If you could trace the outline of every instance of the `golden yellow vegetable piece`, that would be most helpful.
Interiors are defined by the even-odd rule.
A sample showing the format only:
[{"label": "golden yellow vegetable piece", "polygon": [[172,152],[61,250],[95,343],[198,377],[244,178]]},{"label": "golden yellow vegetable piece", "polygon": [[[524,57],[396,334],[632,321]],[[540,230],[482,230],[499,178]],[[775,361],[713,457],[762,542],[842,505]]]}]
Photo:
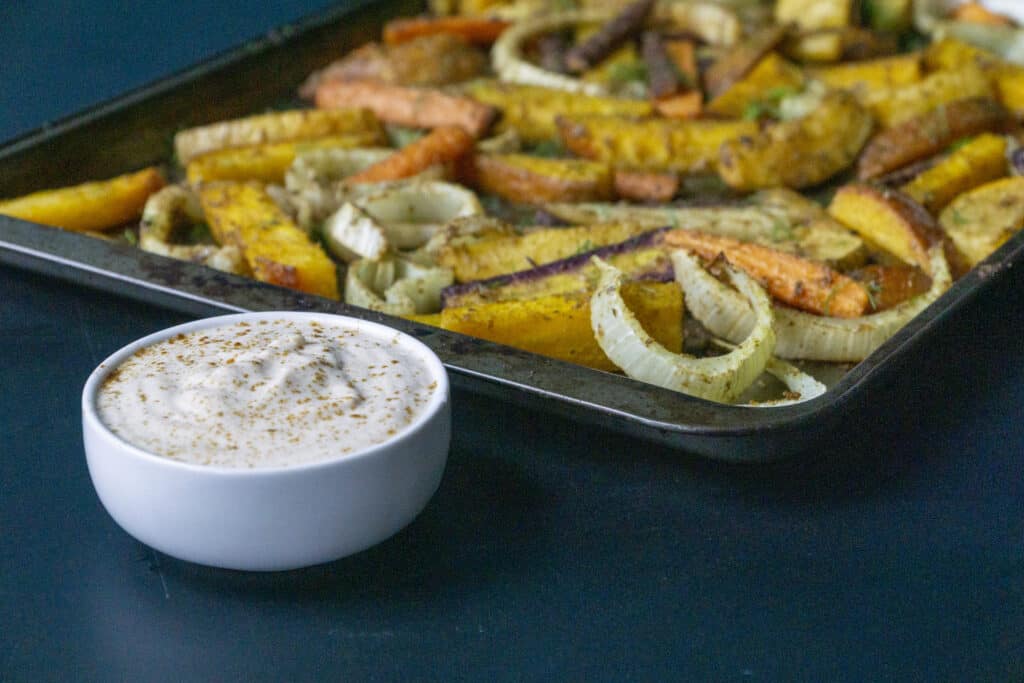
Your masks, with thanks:
[{"label": "golden yellow vegetable piece", "polygon": [[163,187],[166,182],[161,172],[153,166],[137,172],[123,175],[108,180],[89,182],[74,186],[37,192],[22,197],[0,201],[0,214],[6,215],[41,224],[82,232],[107,230],[138,219],[149,196]]},{"label": "golden yellow vegetable piece", "polygon": [[826,30],[801,34],[788,38],[783,44],[782,49],[787,56],[802,63],[816,63],[821,64],[838,62],[843,56],[845,45],[845,37],[844,32],[837,30]]},{"label": "golden yellow vegetable piece", "polygon": [[739,118],[744,116],[750,106],[776,94],[791,90],[799,90],[805,80],[801,69],[787,61],[775,52],[769,52],[751,71],[708,104],[706,110],[710,113],[726,117]]},{"label": "golden yellow vegetable piece", "polygon": [[612,192],[612,171],[608,164],[586,160],[546,158],[522,154],[478,154],[473,157],[466,168],[471,184],[484,191],[515,202],[534,204],[553,201],[581,201],[610,199]]},{"label": "golden yellow vegetable piece", "polygon": [[899,56],[849,62],[833,66],[819,68],[811,71],[813,77],[832,87],[851,91],[862,104],[868,104],[883,97],[891,90],[917,82],[922,78],[920,54],[908,54]]},{"label": "golden yellow vegetable piece", "polygon": [[939,222],[942,228],[963,254],[972,267],[990,255],[1024,226],[1024,177],[1014,176],[991,182],[960,195],[949,204],[940,216]]},{"label": "golden yellow vegetable piece", "polygon": [[307,141],[278,143],[221,150],[201,155],[188,162],[186,169],[187,180],[193,184],[214,180],[257,181],[265,183],[281,183],[287,170],[298,154],[316,149],[343,149],[381,146],[387,143],[382,130],[327,137]]},{"label": "golden yellow vegetable piece", "polygon": [[591,225],[536,230],[522,235],[498,235],[471,242],[453,244],[443,247],[437,255],[438,265],[452,269],[458,282],[479,280],[527,269],[607,245],[619,243],[629,238],[651,230],[651,226],[637,223],[600,223]]},{"label": "golden yellow vegetable piece", "polygon": [[[616,371],[616,367],[601,350],[594,336],[590,320],[590,295],[551,295],[528,300],[488,303],[444,309],[441,313],[441,326],[445,329],[489,340],[535,353],[607,371]],[[669,350],[679,353],[682,346],[683,299],[681,288],[675,283],[629,282],[622,289],[623,299],[650,335]]]},{"label": "golden yellow vegetable piece", "polygon": [[932,69],[956,69],[965,64],[976,66],[988,78],[994,89],[997,100],[1018,118],[1024,117],[1024,67],[1004,60],[994,53],[954,38],[946,38],[932,43],[924,52],[925,64]]},{"label": "golden yellow vegetable piece", "polygon": [[938,106],[969,98],[993,96],[993,90],[989,80],[975,64],[965,64],[955,69],[934,72],[916,83],[896,87],[885,93],[880,93],[871,106],[872,112],[883,127],[891,127],[933,110]]},{"label": "golden yellow vegetable piece", "polygon": [[935,215],[958,195],[980,185],[1007,175],[1008,167],[1006,156],[1006,138],[985,132],[970,141],[935,166],[923,172],[900,189]]},{"label": "golden yellow vegetable piece", "polygon": [[853,17],[854,0],[777,0],[774,11],[776,23],[784,25],[792,24],[803,30],[832,29],[842,28],[851,25]]},{"label": "golden yellow vegetable piece", "polygon": [[[883,250],[905,262],[918,267],[926,272],[930,271],[929,249],[937,243],[946,242],[934,219],[924,208],[901,193],[863,184],[853,183],[839,188],[828,208],[829,213],[862,236],[868,244]],[[960,259],[950,250],[948,256],[954,256],[949,265],[958,271]]]},{"label": "golden yellow vegetable piece", "polygon": [[763,132],[722,143],[718,171],[723,180],[732,187],[742,191],[782,186],[797,189],[808,187],[821,183],[849,166],[869,137],[873,126],[871,117],[852,95],[843,91],[833,91],[824,95],[819,104],[803,117],[775,124]]},{"label": "golden yellow vegetable piece", "polygon": [[648,101],[580,94],[536,86],[502,83],[495,81],[482,81],[470,85],[466,92],[475,99],[498,108],[503,112],[496,126],[498,133],[513,128],[523,141],[534,143],[558,138],[557,116],[611,115],[626,118],[636,118],[648,116],[652,113],[652,106]]},{"label": "golden yellow vegetable piece", "polygon": [[231,244],[240,248],[255,278],[264,282],[334,299],[339,297],[336,266],[317,244],[282,211],[259,184],[224,182],[203,183],[198,190],[203,210],[215,239],[222,244]]},{"label": "golden yellow vegetable piece", "polygon": [[175,152],[180,163],[185,164],[200,155],[223,149],[320,138],[327,136],[353,134],[383,134],[381,123],[370,110],[350,108],[346,109],[309,109],[282,111],[214,123],[177,132],[174,140]]},{"label": "golden yellow vegetable piece", "polygon": [[635,121],[613,116],[565,116],[558,119],[560,134],[564,145],[575,154],[614,165],[636,169],[663,170],[692,173],[714,170],[717,165],[720,147],[725,141],[758,134],[757,121],[733,120],[657,120]]}]

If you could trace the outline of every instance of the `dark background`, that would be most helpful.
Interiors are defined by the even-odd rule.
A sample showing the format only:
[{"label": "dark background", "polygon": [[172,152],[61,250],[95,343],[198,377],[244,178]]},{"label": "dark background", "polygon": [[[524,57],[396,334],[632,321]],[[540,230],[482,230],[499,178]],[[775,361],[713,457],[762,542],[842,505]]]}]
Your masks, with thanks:
[{"label": "dark background", "polygon": [[[87,374],[103,357],[134,338],[184,320],[184,316],[0,266],[0,567],[0,680],[392,680],[563,679],[834,680],[1024,680],[1024,410],[1024,321],[1019,268],[905,366],[898,379],[879,386],[870,406],[849,415],[835,446],[768,467],[728,467],[476,396],[455,395],[454,441],[443,486],[419,519],[391,540],[356,556],[309,570],[276,574],[249,574],[207,569],[161,556],[130,538],[107,516],[91,488],[80,442],[79,393]],[[332,3],[294,0],[272,3],[150,3],[127,11],[115,2],[0,2],[0,139],[7,139],[158,78]]]}]

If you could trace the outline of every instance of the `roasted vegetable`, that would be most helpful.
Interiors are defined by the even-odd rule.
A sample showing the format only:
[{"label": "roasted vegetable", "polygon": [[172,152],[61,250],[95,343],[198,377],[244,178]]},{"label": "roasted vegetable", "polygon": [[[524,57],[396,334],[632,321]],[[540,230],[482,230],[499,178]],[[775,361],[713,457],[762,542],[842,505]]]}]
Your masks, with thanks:
[{"label": "roasted vegetable", "polygon": [[854,15],[855,0],[776,0],[774,14],[777,23],[783,25],[792,24],[804,30],[829,29],[835,29],[847,27],[853,23]]},{"label": "roasted vegetable", "polygon": [[872,179],[923,158],[939,153],[958,140],[987,131],[999,130],[1007,122],[1007,112],[991,98],[972,98],[954,102],[911,119],[898,126],[877,133],[864,148],[857,162],[857,177],[861,180]]},{"label": "roasted vegetable", "polygon": [[666,281],[672,278],[671,265],[662,243],[663,231],[655,230],[638,235],[619,243],[590,250],[531,269],[451,286],[442,292],[443,307],[461,306],[490,301],[522,300],[555,294],[572,294],[592,291],[599,274],[591,259],[595,255],[623,271],[628,279]]},{"label": "roasted vegetable", "polygon": [[910,84],[920,81],[922,75],[920,54],[911,53],[905,55],[850,62],[815,69],[810,72],[813,77],[832,87],[851,91],[861,103],[867,106],[886,97],[892,92]]},{"label": "roasted vegetable", "polygon": [[653,99],[662,99],[676,94],[680,86],[675,65],[668,55],[660,35],[653,31],[646,31],[642,37],[642,57],[646,67],[648,92]]},{"label": "roasted vegetable", "polygon": [[722,144],[718,171],[723,180],[733,188],[744,190],[781,186],[799,189],[817,185],[847,168],[867,141],[872,129],[871,117],[849,92],[834,91],[823,95],[819,104],[803,117],[778,123],[757,134],[727,141]]},{"label": "roasted vegetable", "polygon": [[735,118],[758,118],[759,111],[753,107],[763,107],[769,99],[776,103],[784,96],[800,90],[804,82],[805,78],[801,70],[781,57],[776,52],[770,52],[747,74],[707,104],[707,111],[716,115]]},{"label": "roasted vegetable", "polygon": [[310,75],[299,89],[299,96],[311,100],[315,98],[318,87],[327,81],[371,81],[400,86],[440,86],[460,82],[480,76],[486,71],[488,63],[485,53],[459,37],[444,34],[422,36],[394,46],[383,46],[377,43],[368,43],[348,53],[345,57]]},{"label": "roasted vegetable", "polygon": [[823,264],[798,257],[792,254],[760,245],[683,229],[672,229],[663,234],[666,247],[686,249],[709,261],[722,255],[733,265],[749,274],[761,283],[772,297],[789,305],[812,313],[842,317],[854,317],[862,314],[867,310],[869,303],[866,289],[858,283]]},{"label": "roasted vegetable", "polygon": [[447,245],[439,249],[436,257],[437,263],[452,269],[458,282],[481,280],[529,269],[605,246],[618,243],[651,230],[648,225],[628,223],[605,223],[583,226],[533,230],[525,234],[498,235]]},{"label": "roasted vegetable", "polygon": [[1024,227],[1024,177],[1014,176],[985,184],[961,195],[952,201],[941,214],[939,221],[942,228],[965,257],[972,267],[986,258],[1005,242]]},{"label": "roasted vegetable", "polygon": [[458,126],[474,137],[479,137],[487,130],[496,114],[494,109],[469,98],[452,95],[434,89],[409,88],[365,81],[357,82],[326,81],[320,84],[316,93],[316,106],[322,109],[331,110],[335,108],[356,106],[370,109],[383,121],[416,128],[432,128],[444,126]]},{"label": "roasted vegetable", "polygon": [[652,105],[646,101],[571,93],[544,87],[504,83],[493,81],[481,81],[469,85],[467,91],[473,98],[501,110],[502,114],[496,126],[496,131],[515,130],[524,142],[533,143],[555,139],[559,136],[555,118],[561,115],[572,117],[592,115],[605,115],[622,117],[628,119],[649,116],[652,112]]},{"label": "roasted vegetable", "polygon": [[374,183],[404,179],[414,176],[435,165],[455,161],[470,151],[473,145],[473,139],[464,129],[456,126],[440,126],[422,138],[395,152],[390,156],[347,178],[346,183]]},{"label": "roasted vegetable", "polygon": [[921,206],[902,193],[862,184],[850,184],[842,187],[836,192],[828,209],[834,217],[861,235],[869,244],[882,249],[903,261],[928,271],[930,264],[929,250],[938,243],[947,249],[947,260],[955,272],[962,272],[962,259],[941,232],[932,216]]},{"label": "roasted vegetable", "polygon": [[0,201],[0,214],[33,222],[80,232],[108,230],[125,224],[140,217],[145,203],[150,196],[164,186],[166,182],[162,173],[153,166],[140,171],[119,176],[107,180],[91,182],[69,187],[41,191],[20,197]]},{"label": "roasted vegetable", "polygon": [[356,134],[382,135],[381,123],[372,112],[347,102],[344,107],[329,111],[315,110],[290,110],[213,123],[204,126],[182,130],[175,135],[174,143],[177,160],[184,165],[199,155],[223,149],[321,138],[327,136]]},{"label": "roasted vegetable", "polygon": [[307,141],[278,143],[227,149],[200,155],[186,164],[186,176],[190,183],[218,180],[233,180],[240,181],[253,180],[268,183],[281,183],[288,169],[299,154],[320,149],[344,149],[360,147],[371,147],[384,144],[383,129],[361,133],[325,137]]},{"label": "roasted vegetable", "polygon": [[883,127],[892,127],[921,115],[935,111],[941,105],[943,106],[969,98],[992,97],[993,91],[989,81],[974,64],[966,64],[954,70],[946,70],[935,72],[914,83],[899,86],[880,97],[871,104],[872,112]]},{"label": "roasted vegetable", "polygon": [[559,132],[565,147],[577,155],[615,165],[638,169],[663,170],[691,173],[712,170],[716,167],[721,143],[743,136],[751,136],[757,134],[758,126],[755,121],[675,120],[653,120],[637,121],[609,116],[565,116],[558,119]]},{"label": "roasted vegetable", "polygon": [[780,43],[786,34],[785,28],[780,26],[770,26],[758,31],[732,48],[709,67],[704,74],[704,90],[713,98],[723,93],[736,82],[745,76],[763,57]]},{"label": "roasted vegetable", "polygon": [[680,184],[679,177],[673,173],[616,169],[613,178],[614,194],[621,199],[645,202],[669,202],[679,190]]},{"label": "roasted vegetable", "polygon": [[498,19],[460,16],[450,17],[420,17],[400,18],[389,21],[383,29],[383,41],[389,45],[397,45],[423,36],[440,34],[456,36],[468,42],[486,45],[492,44],[508,26],[509,22]]},{"label": "roasted vegetable", "polygon": [[639,32],[644,22],[654,5],[654,0],[635,0],[606,23],[596,32],[586,40],[569,50],[566,56],[566,65],[571,72],[580,73],[596,65],[626,40]]},{"label": "roasted vegetable", "polygon": [[1006,154],[1007,145],[1005,137],[984,133],[969,141],[940,162],[920,174],[900,189],[935,215],[958,195],[980,185],[1007,175],[1008,169]]},{"label": "roasted vegetable", "polygon": [[762,288],[743,272],[727,269],[731,282],[748,302],[757,319],[749,337],[735,349],[723,355],[701,358],[676,354],[657,342],[643,327],[627,303],[622,293],[625,280],[621,271],[595,258],[601,277],[591,300],[591,318],[594,335],[603,351],[629,377],[652,384],[714,401],[731,402],[737,399],[763,372],[775,346],[772,309],[768,298]]},{"label": "roasted vegetable", "polygon": [[[526,300],[505,301],[444,308],[441,313],[439,325],[445,329],[496,342],[524,350],[606,371],[618,370],[598,345],[591,327],[590,302],[588,293],[549,295]],[[682,346],[683,295],[676,283],[628,282],[622,288],[623,299],[645,329],[656,341],[677,354]]]},{"label": "roasted vegetable", "polygon": [[890,309],[928,291],[931,286],[931,278],[920,268],[904,264],[881,265],[875,264],[845,273],[850,277],[864,284],[869,294],[871,311],[876,312]]},{"label": "roasted vegetable", "polygon": [[746,202],[714,206],[701,205],[676,207],[638,206],[622,204],[548,204],[546,210],[558,217],[573,223],[597,223],[609,221],[636,223],[652,227],[670,226],[685,228],[760,244],[808,258],[844,267],[858,265],[864,261],[864,247],[860,238],[827,214],[817,203],[789,190],[776,189],[755,193]]},{"label": "roasted vegetable", "polygon": [[336,265],[304,231],[295,225],[259,185],[246,183],[216,182],[203,184],[199,189],[200,202],[214,238],[221,244],[237,246],[241,250],[255,278],[261,281],[335,299],[339,296]]},{"label": "roasted vegetable", "polygon": [[485,192],[516,202],[531,204],[555,201],[575,202],[608,199],[612,194],[612,175],[610,167],[606,164],[586,160],[545,158],[523,154],[476,154],[470,158],[464,169],[469,184]]}]

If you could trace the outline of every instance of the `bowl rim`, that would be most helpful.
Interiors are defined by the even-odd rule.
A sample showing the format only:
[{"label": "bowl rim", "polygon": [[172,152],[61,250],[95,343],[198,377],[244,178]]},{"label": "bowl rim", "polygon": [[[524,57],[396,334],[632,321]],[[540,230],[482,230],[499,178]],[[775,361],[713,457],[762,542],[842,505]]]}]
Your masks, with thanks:
[{"label": "bowl rim", "polygon": [[[89,375],[82,390],[83,429],[91,429],[117,444],[126,454],[160,466],[224,477],[256,477],[279,476],[326,469],[364,460],[409,441],[422,431],[448,403],[450,389],[447,371],[438,356],[425,344],[413,336],[383,324],[338,314],[295,311],[262,311],[229,314],[199,318],[145,335],[123,346],[102,360]],[[156,344],[176,335],[225,326],[238,322],[268,320],[313,320],[370,333],[374,337],[399,338],[402,344],[414,351],[435,381],[430,398],[417,417],[388,439],[354,452],[307,463],[258,467],[236,467],[192,463],[167,457],[133,444],[111,430],[99,416],[96,403],[100,387],[110,373],[141,349]]]}]

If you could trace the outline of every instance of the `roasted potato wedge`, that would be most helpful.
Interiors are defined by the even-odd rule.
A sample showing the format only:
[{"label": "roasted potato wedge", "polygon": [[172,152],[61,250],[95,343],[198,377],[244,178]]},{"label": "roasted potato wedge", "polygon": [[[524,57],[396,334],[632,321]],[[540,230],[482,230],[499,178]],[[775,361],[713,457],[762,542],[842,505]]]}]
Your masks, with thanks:
[{"label": "roasted potato wedge", "polygon": [[988,133],[984,133],[971,140],[936,165],[923,172],[900,189],[935,215],[958,195],[980,185],[1007,175],[1008,167],[1006,156],[1007,142],[1004,137]]},{"label": "roasted potato wedge", "polygon": [[495,235],[477,240],[445,245],[439,251],[436,258],[439,265],[453,269],[457,283],[480,280],[528,269],[603,246],[617,243],[651,230],[649,225],[619,222],[570,227],[533,230],[521,235]]},{"label": "roasted potato wedge", "polygon": [[871,106],[872,112],[883,128],[889,128],[933,111],[937,108],[964,99],[978,97],[990,97],[994,94],[989,80],[974,64],[965,64],[956,69],[937,71],[914,83],[898,86],[890,91],[877,95]]},{"label": "roasted potato wedge", "polygon": [[546,158],[521,154],[476,154],[464,165],[465,179],[472,185],[484,191],[515,202],[534,204],[553,201],[589,201],[607,199],[612,196],[612,170],[607,164],[587,160]]},{"label": "roasted potato wedge", "polygon": [[497,132],[513,129],[524,142],[535,143],[559,138],[556,118],[561,115],[571,117],[595,115],[615,116],[627,119],[649,116],[654,109],[648,101],[570,93],[543,87],[490,81],[479,81],[470,84],[465,91],[473,98],[500,110],[502,115],[496,126]]},{"label": "roasted potato wedge", "polygon": [[916,53],[897,56],[850,62],[811,70],[810,75],[831,87],[851,91],[865,107],[885,97],[891,91],[919,81],[922,77],[921,56]]},{"label": "roasted potato wedge", "polygon": [[260,185],[251,183],[215,182],[202,184],[198,191],[202,207],[214,238],[221,244],[231,244],[240,248],[255,278],[261,281],[335,299],[340,298],[335,264],[317,244],[283,212]]},{"label": "roasted potato wedge", "polygon": [[326,137],[307,141],[278,143],[220,150],[201,155],[188,162],[186,169],[187,180],[193,184],[214,180],[257,181],[268,183],[282,183],[287,170],[298,155],[305,152],[320,149],[346,149],[360,147],[376,147],[387,143],[382,129],[378,131]]},{"label": "roasted potato wedge", "polygon": [[934,244],[942,243],[947,252],[947,258],[954,273],[963,273],[963,260],[939,229],[933,217],[921,206],[900,192],[863,184],[848,184],[838,189],[828,208],[830,214],[863,237],[868,244],[895,256],[902,261],[920,268],[926,272],[930,270],[929,250]]},{"label": "roasted potato wedge", "polygon": [[780,122],[757,134],[726,141],[721,146],[718,170],[721,177],[730,186],[741,191],[782,186],[798,189],[817,185],[848,167],[870,136],[873,124],[870,116],[851,94],[841,91],[825,93],[818,105],[808,114],[798,119]]},{"label": "roasted potato wedge", "polygon": [[713,170],[717,164],[721,144],[728,140],[757,134],[758,126],[755,121],[680,120],[654,119],[639,121],[610,116],[591,116],[573,117],[558,117],[559,130],[564,146],[578,156],[628,168],[693,173]]},{"label": "roasted potato wedge", "polygon": [[738,43],[710,66],[704,73],[704,89],[712,99],[721,94],[742,78],[769,52],[776,48],[786,36],[786,28],[772,25],[762,29]]},{"label": "roasted potato wedge", "polygon": [[961,195],[952,201],[941,214],[939,220],[941,227],[963,254],[971,268],[983,260],[1024,227],[1024,177],[1013,176],[985,184]]},{"label": "roasted potato wedge", "polygon": [[276,112],[214,123],[177,132],[174,139],[175,152],[179,162],[185,164],[200,155],[228,148],[247,147],[264,144],[314,139],[327,136],[353,134],[383,135],[381,122],[370,110],[363,109],[308,110],[304,109]]},{"label": "roasted potato wedge", "polygon": [[[500,343],[528,351],[606,371],[616,371],[617,367],[606,356],[595,339],[590,320],[590,297],[586,294],[550,295],[522,301],[505,301],[446,308],[440,313],[440,326],[445,329]],[[669,350],[679,353],[682,345],[683,296],[677,283],[629,282],[622,289],[623,299],[650,335]]]},{"label": "roasted potato wedge", "polygon": [[137,172],[119,176],[107,180],[90,182],[64,188],[40,191],[21,197],[0,201],[0,214],[33,222],[79,232],[102,231],[114,228],[139,218],[148,198],[166,184],[163,174],[153,166]]},{"label": "roasted potato wedge", "polygon": [[776,0],[774,11],[776,23],[783,25],[791,24],[805,30],[826,29],[835,29],[842,28],[852,25],[854,17],[854,10],[857,4],[856,0]]},{"label": "roasted potato wedge", "polygon": [[898,169],[920,159],[934,155],[946,149],[953,143],[965,137],[1002,128],[1008,119],[1007,111],[992,98],[972,98],[954,102],[911,119],[898,126],[877,133],[864,148],[857,162],[857,177],[861,180],[869,180]]},{"label": "roasted potato wedge", "polygon": [[800,89],[805,79],[802,70],[787,61],[775,52],[770,52],[747,74],[711,101],[705,109],[710,113],[725,117],[739,118],[748,113],[749,107],[776,92],[794,91]]}]

